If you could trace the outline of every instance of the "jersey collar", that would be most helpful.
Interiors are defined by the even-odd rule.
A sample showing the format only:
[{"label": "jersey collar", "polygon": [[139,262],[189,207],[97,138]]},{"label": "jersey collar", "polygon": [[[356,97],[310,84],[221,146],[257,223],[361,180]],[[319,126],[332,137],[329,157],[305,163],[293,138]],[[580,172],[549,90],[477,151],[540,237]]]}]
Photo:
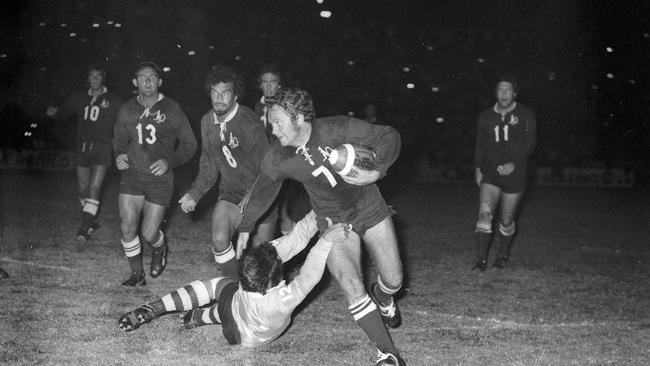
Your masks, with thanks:
[{"label": "jersey collar", "polygon": [[91,96],[99,96],[104,94],[107,93],[107,88],[104,86],[102,86],[101,91],[99,94],[95,95],[92,94],[92,89],[89,88],[88,91],[88,95]]},{"label": "jersey collar", "polygon": [[219,121],[215,112],[213,110],[214,121],[215,119],[215,124],[224,123],[226,123],[233,119],[236,114],[238,110],[239,104],[236,102],[234,107],[231,112],[227,114],[223,122],[219,122]]},{"label": "jersey collar", "polygon": [[504,115],[511,112],[516,108],[517,104],[517,102],[513,102],[512,106],[506,110],[504,111],[499,111],[498,108],[498,103],[495,103],[494,107],[493,108],[494,111],[499,114]]}]

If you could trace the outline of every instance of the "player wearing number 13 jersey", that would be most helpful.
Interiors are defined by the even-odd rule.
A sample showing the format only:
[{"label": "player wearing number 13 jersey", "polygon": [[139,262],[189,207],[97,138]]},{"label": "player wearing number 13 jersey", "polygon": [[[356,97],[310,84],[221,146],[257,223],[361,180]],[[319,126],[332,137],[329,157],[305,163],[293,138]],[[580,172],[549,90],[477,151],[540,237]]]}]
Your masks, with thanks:
[{"label": "player wearing number 13 jersey", "polygon": [[[268,208],[280,189],[284,180],[288,178],[302,183],[307,192],[321,232],[327,227],[326,217],[337,223],[350,223],[353,229],[344,245],[333,248],[327,262],[328,268],[343,290],[351,316],[376,345],[379,352],[377,365],[404,365],[398,351],[392,341],[384,323],[390,327],[397,327],[400,322],[400,313],[392,297],[402,286],[402,269],[396,235],[391,216],[393,212],[386,204],[375,182],[386,175],[388,169],[398,158],[401,145],[399,133],[391,127],[371,124],[365,121],[345,116],[328,117],[316,119],[311,97],[307,91],[289,88],[280,90],[276,96],[268,100],[268,120],[272,126],[272,132],[278,139],[280,146],[273,146],[264,157],[260,173],[245,209],[237,248],[245,246],[247,235],[258,217]],[[343,177],[333,171],[327,161],[329,152],[345,143],[361,144],[371,148],[376,152],[375,171],[358,170],[357,177]],[[377,268],[378,280],[366,290],[361,273],[361,238]]]},{"label": "player wearing number 13 jersey", "polygon": [[496,208],[500,206],[499,236],[499,248],[493,267],[503,269],[509,257],[510,248],[515,230],[515,223],[514,219],[519,201],[524,191],[525,185],[527,159],[533,151],[536,143],[536,120],[532,110],[516,102],[517,91],[517,82],[510,76],[502,76],[496,85],[495,94],[497,101],[494,106],[481,113],[478,120],[475,155],[475,173],[476,183],[480,187],[479,212],[475,230],[476,234],[477,256],[473,269],[484,271],[487,266],[487,257],[492,234],[493,219]]},{"label": "player wearing number 13 jersey", "polygon": [[[259,122],[258,116],[249,108],[238,103],[244,92],[242,79],[236,71],[228,66],[218,65],[213,67],[206,77],[205,88],[211,99],[212,109],[204,115],[201,121],[202,149],[198,174],[191,188],[180,200],[181,209],[185,212],[191,212],[205,193],[210,190],[220,176],[218,191],[218,200],[214,208],[212,218],[212,238],[210,247],[217,266],[222,275],[234,279],[238,279],[238,263],[231,241],[242,219],[240,204],[250,189],[259,171],[260,163],[268,145],[268,138],[263,127]],[[272,240],[275,235],[277,216],[277,210],[272,210],[258,227],[255,245]]]},{"label": "player wearing number 13 jersey", "polygon": [[[122,171],[118,203],[121,220],[122,244],[132,271],[131,277],[121,284],[127,286],[144,285],[145,281],[141,253],[141,241],[153,247],[150,275],[155,278],[162,273],[166,264],[166,246],[163,233],[159,229],[173,192],[174,174],[172,169],[187,162],[193,155],[197,147],[197,143],[186,116],[177,103],[157,90],[162,83],[160,67],[151,62],[143,62],[136,69],[133,84],[137,89],[138,95],[124,104],[120,109],[115,127],[113,144],[117,168]],[[138,222],[142,214],[142,229],[138,231]]]}]

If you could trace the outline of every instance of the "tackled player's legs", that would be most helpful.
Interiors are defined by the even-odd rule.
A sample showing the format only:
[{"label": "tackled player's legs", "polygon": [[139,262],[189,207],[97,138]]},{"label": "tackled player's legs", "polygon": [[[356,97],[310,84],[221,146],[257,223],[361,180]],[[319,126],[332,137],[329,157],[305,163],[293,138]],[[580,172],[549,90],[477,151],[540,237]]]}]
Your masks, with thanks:
[{"label": "tackled player's legs", "polygon": [[480,187],[479,198],[479,208],[478,217],[475,230],[476,236],[476,257],[477,261],[472,269],[478,269],[482,271],[486,269],[488,252],[492,235],[492,222],[494,217],[494,213],[498,204],[501,189],[494,185],[486,183],[482,183]]},{"label": "tackled player's legs", "polygon": [[378,311],[376,305],[368,295],[363,286],[363,279],[361,271],[361,256],[360,237],[356,232],[350,231],[348,242],[343,245],[334,246],[331,251],[327,260],[327,265],[330,272],[338,282],[345,294],[348,304],[348,308],[354,319],[367,335],[376,345],[378,349],[385,353],[387,352],[399,355],[398,351],[394,345]]},{"label": "tackled player's legs", "polygon": [[242,215],[239,206],[226,200],[219,200],[214,207],[212,218],[212,239],[210,245],[215,261],[223,276],[238,280],[238,262],[236,258],[236,254],[232,244],[231,239],[242,220]]}]

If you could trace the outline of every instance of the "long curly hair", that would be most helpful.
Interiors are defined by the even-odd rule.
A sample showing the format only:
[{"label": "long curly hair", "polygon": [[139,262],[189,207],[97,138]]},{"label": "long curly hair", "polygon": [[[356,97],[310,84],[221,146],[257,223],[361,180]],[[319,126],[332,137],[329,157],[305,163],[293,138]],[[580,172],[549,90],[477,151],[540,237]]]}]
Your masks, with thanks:
[{"label": "long curly hair", "polygon": [[275,105],[282,107],[289,115],[293,122],[299,114],[303,115],[305,122],[312,122],[316,117],[316,113],[311,95],[307,91],[296,88],[282,88],[276,95],[265,101],[269,110]]},{"label": "long curly hair", "polygon": [[282,280],[283,274],[283,269],[282,262],[275,247],[269,243],[251,248],[246,251],[239,264],[239,270],[240,284],[245,291],[253,292],[257,292],[263,295],[271,288],[275,286]]}]

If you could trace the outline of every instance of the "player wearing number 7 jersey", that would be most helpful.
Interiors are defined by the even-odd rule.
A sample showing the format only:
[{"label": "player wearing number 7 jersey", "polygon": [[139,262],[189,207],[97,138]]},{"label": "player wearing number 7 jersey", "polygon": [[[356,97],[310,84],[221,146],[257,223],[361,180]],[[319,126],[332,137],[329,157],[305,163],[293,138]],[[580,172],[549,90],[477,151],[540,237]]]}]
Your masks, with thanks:
[{"label": "player wearing number 7 jersey", "polygon": [[[166,265],[167,246],[160,226],[173,192],[174,177],[173,168],[182,165],[190,159],[196,150],[197,143],[186,116],[177,102],[157,91],[162,83],[160,68],[153,62],[143,62],[136,68],[133,84],[137,89],[137,96],[125,103],[120,109],[114,131],[113,142],[117,168],[122,171],[118,203],[121,220],[121,241],[131,268],[131,277],[121,284],[125,286],[146,285],[141,254],[141,242],[152,246],[152,258],[150,268],[150,275],[155,278],[162,273]],[[141,230],[137,229],[142,215]]]},{"label": "player wearing number 7 jersey", "polygon": [[500,219],[498,232],[499,240],[499,248],[494,263],[494,267],[503,269],[509,257],[510,248],[515,230],[515,217],[517,207],[525,187],[527,159],[533,151],[536,143],[536,120],[532,110],[515,101],[517,94],[517,82],[512,76],[504,76],[498,79],[495,91],[497,101],[494,106],[481,113],[478,119],[475,155],[475,180],[480,189],[480,199],[478,219],[476,225],[476,261],[472,269],[482,271],[487,268],[487,259],[492,233],[492,222],[496,208],[500,206]]},{"label": "player wearing number 7 jersey", "polygon": [[[272,98],[268,99],[268,120],[272,126],[272,133],[278,138],[279,146],[273,146],[263,158],[261,170],[244,211],[244,216],[237,248],[245,246],[247,236],[257,219],[268,208],[279,191],[285,179],[292,179],[302,183],[307,192],[321,232],[327,227],[326,218],[330,218],[334,223],[349,223],[353,227],[346,244],[332,249],[327,261],[328,268],[343,290],[351,316],[375,344],[379,354],[376,365],[405,365],[384,324],[394,328],[400,324],[400,313],[392,297],[402,286],[402,269],[396,235],[391,216],[393,212],[386,204],[375,182],[386,175],[388,169],[399,156],[401,144],[399,132],[389,126],[371,124],[365,121],[345,116],[335,116],[316,119],[311,95],[302,89],[282,89]],[[356,178],[343,177],[331,170],[327,159],[329,151],[345,143],[352,143],[368,146],[376,152],[375,171],[359,170]],[[377,282],[369,286],[368,290],[364,287],[361,264],[361,239],[377,268]]]},{"label": "player wearing number 7 jersey", "polygon": [[[187,213],[193,211],[197,203],[207,191],[211,189],[219,177],[221,177],[218,189],[218,199],[213,211],[212,220],[212,238],[210,247],[217,266],[223,276],[238,280],[238,263],[231,240],[242,219],[240,204],[250,189],[258,173],[261,160],[268,146],[268,138],[263,127],[259,122],[258,116],[249,108],[238,103],[238,99],[242,98],[244,91],[242,79],[235,70],[228,66],[218,65],[213,67],[206,77],[205,89],[210,94],[212,109],[204,115],[201,121],[202,151],[198,174],[191,188],[179,201],[182,210]],[[272,240],[275,236],[277,210],[271,210],[258,227],[255,245]]]}]

